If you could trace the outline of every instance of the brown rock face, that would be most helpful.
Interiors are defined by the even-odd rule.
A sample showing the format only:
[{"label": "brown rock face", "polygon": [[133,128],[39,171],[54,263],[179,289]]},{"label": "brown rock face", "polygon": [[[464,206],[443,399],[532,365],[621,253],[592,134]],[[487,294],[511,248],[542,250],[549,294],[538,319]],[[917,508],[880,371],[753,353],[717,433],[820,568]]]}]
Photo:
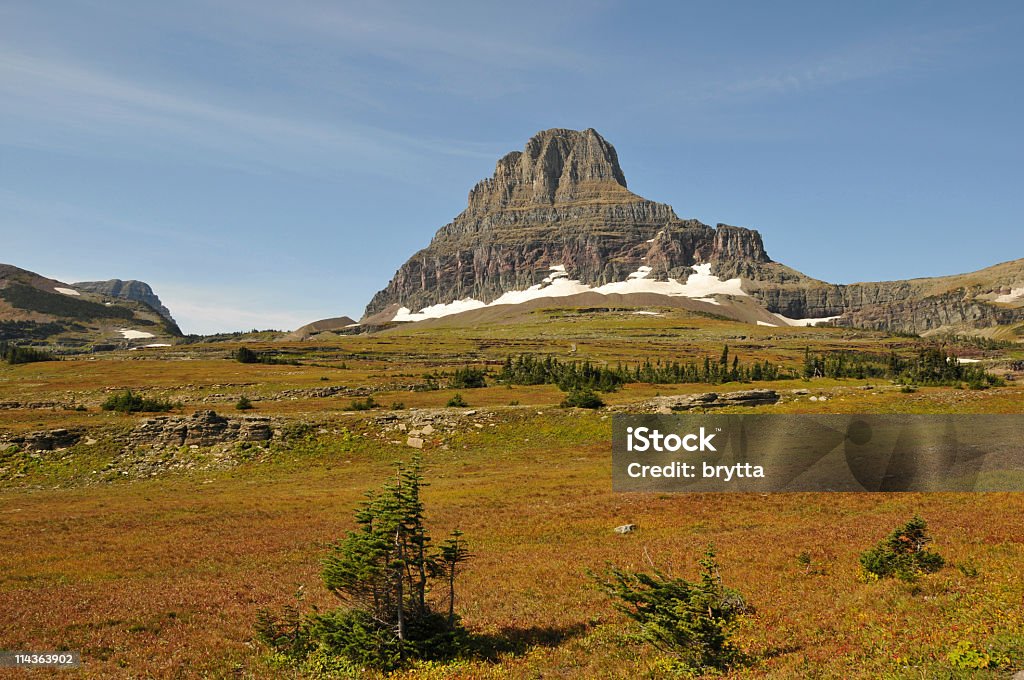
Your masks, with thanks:
[{"label": "brown rock face", "polygon": [[364,318],[398,305],[414,310],[469,297],[489,303],[508,290],[520,290],[541,282],[553,265],[564,265],[569,277],[594,286],[624,279],[642,265],[651,265],[653,278],[673,277],[684,280],[695,263],[712,261],[714,273],[724,276],[746,271],[748,275],[771,262],[756,231],[721,224],[716,230],[695,220],[680,220],[670,206],[644,199],[629,191],[615,149],[594,130],[577,131],[554,128],[534,135],[522,152],[511,152],[498,161],[494,175],[478,183],[470,192],[466,210],[438,231],[429,246],[416,254],[400,268],[386,288],[376,294],[367,307]]},{"label": "brown rock face", "polygon": [[568,277],[592,286],[623,280],[642,266],[652,267],[648,278],[686,280],[697,263],[711,263],[711,272],[722,279],[741,278],[743,289],[772,312],[794,319],[837,317],[835,324],[923,334],[943,327],[961,330],[1024,322],[1024,302],[997,302],[997,298],[1024,285],[1024,260],[1005,263],[975,273],[949,277],[840,285],[817,281],[769,259],[758,231],[721,224],[714,228],[695,220],[680,220],[670,206],[645,199],[629,191],[615,149],[594,130],[553,129],[537,133],[524,147],[499,159],[493,176],[480,182],[470,191],[466,210],[438,231],[429,245],[412,256],[367,306],[363,319],[368,327],[389,321],[400,306],[416,311],[431,305],[470,298],[489,303],[509,290],[523,290],[544,280],[553,265],[564,266]]}]

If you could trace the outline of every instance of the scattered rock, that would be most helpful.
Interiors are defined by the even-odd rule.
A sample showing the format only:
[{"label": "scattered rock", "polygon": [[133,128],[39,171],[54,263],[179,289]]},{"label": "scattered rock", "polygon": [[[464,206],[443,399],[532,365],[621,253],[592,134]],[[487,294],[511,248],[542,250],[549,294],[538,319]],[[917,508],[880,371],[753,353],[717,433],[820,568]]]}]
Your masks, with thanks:
[{"label": "scattered rock", "polygon": [[409,436],[406,441],[407,446],[418,449],[422,449],[424,445],[424,440],[419,437],[415,437]]},{"label": "scattered rock", "polygon": [[638,527],[634,524],[625,524],[615,528],[614,531],[619,534],[625,534],[635,532]]},{"label": "scattered rock", "polygon": [[657,413],[669,413],[688,410],[695,408],[716,408],[728,406],[754,406],[775,404],[780,400],[777,391],[765,389],[756,389],[722,394],[712,392],[690,395],[678,395],[657,397],[650,401],[642,403],[639,407],[650,409]]}]

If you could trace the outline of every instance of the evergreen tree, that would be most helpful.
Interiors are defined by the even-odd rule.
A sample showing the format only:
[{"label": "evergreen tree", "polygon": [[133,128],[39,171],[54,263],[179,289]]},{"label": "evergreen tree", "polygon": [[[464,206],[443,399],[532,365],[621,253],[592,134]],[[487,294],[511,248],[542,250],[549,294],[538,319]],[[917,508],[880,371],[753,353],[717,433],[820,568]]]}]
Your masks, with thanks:
[{"label": "evergreen tree", "polygon": [[[397,464],[394,478],[377,493],[369,493],[354,515],[358,528],[333,545],[324,562],[322,575],[326,588],[342,602],[344,607],[300,619],[287,609],[281,617],[262,612],[257,623],[258,638],[300,664],[314,648],[344,658],[353,663],[388,671],[401,667],[410,659],[443,659],[455,655],[465,646],[466,634],[454,610],[456,577],[459,566],[471,557],[461,533],[456,531],[436,550],[431,547],[431,539],[425,523],[421,489],[426,485],[418,456],[408,465]],[[435,612],[428,596],[432,582],[441,578],[447,588],[447,615]]]}]

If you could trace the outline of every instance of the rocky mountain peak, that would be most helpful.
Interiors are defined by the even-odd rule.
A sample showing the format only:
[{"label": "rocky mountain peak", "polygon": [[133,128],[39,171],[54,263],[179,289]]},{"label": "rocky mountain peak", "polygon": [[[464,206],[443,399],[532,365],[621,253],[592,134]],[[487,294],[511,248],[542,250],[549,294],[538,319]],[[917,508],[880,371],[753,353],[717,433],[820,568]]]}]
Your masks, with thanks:
[{"label": "rocky mountain peak", "polygon": [[401,307],[411,310],[468,299],[488,304],[510,291],[520,291],[550,281],[552,268],[584,286],[596,286],[623,281],[642,272],[653,279],[685,281],[697,264],[711,263],[714,276],[760,276],[765,265],[771,264],[757,231],[721,225],[716,230],[695,220],[680,220],[669,205],[644,199],[628,190],[615,148],[593,129],[579,131],[556,128],[536,133],[521,150],[506,154],[497,163],[493,176],[478,183],[469,194],[468,208],[437,232],[428,247],[414,254],[367,306],[364,318],[396,313]]},{"label": "rocky mountain peak", "polygon": [[170,311],[162,302],[153,290],[150,285],[142,281],[112,279],[104,281],[76,282],[72,285],[78,289],[106,296],[131,300],[147,304],[169,322],[175,323]]},{"label": "rocky mountain peak", "polygon": [[607,194],[627,194],[626,181],[613,146],[592,128],[582,131],[555,128],[539,132],[528,141],[523,151],[515,151],[505,155],[498,162],[493,176],[478,183],[470,192],[468,211],[472,213],[489,212],[506,208],[520,208],[592,200]]}]

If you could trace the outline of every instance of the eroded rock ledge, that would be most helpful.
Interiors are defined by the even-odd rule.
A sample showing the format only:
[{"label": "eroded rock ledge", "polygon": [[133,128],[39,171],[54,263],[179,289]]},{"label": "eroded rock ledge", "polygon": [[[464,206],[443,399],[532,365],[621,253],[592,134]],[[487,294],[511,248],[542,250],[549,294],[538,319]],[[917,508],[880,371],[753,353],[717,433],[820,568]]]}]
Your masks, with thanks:
[{"label": "eroded rock ledge", "polygon": [[166,448],[176,448],[185,446],[209,447],[219,444],[237,442],[258,442],[271,440],[274,435],[274,424],[271,418],[262,416],[248,416],[231,418],[219,415],[214,410],[202,410],[186,417],[163,416],[144,419],[129,433],[127,443],[131,446],[148,446]]}]

